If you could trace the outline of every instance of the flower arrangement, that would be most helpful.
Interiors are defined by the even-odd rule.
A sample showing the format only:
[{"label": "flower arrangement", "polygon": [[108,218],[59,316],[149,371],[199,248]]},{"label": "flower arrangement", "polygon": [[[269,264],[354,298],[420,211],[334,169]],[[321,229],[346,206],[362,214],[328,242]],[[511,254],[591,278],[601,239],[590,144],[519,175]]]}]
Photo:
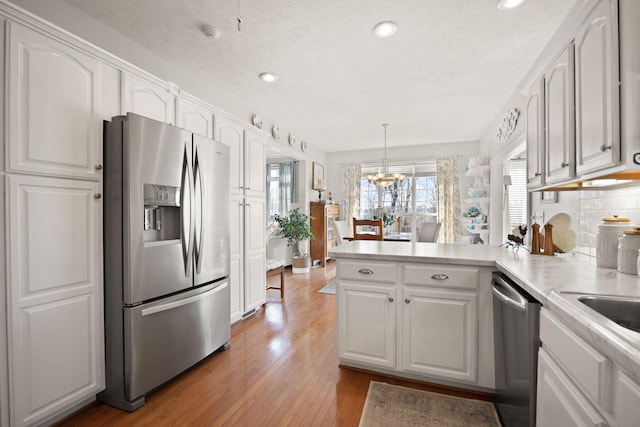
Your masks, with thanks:
[{"label": "flower arrangement", "polygon": [[392,215],[394,214],[384,212],[383,215],[383,224],[384,226],[388,226],[393,225],[396,221],[395,215]]},{"label": "flower arrangement", "polygon": [[482,215],[482,213],[477,207],[473,206],[472,206],[468,208],[463,212],[463,216],[469,218],[474,218],[478,217]]}]

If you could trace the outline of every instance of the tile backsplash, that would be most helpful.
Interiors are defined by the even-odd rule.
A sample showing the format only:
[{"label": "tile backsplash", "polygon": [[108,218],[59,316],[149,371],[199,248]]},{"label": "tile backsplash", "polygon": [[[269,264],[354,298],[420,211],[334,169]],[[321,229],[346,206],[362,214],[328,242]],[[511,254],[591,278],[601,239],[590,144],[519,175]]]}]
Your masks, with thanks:
[{"label": "tile backsplash", "polygon": [[596,257],[596,235],[603,218],[610,217],[615,214],[622,217],[628,217],[632,224],[640,225],[640,184],[634,183],[616,187],[615,189],[601,190],[581,191],[579,195],[579,223],[577,251],[590,256]]}]

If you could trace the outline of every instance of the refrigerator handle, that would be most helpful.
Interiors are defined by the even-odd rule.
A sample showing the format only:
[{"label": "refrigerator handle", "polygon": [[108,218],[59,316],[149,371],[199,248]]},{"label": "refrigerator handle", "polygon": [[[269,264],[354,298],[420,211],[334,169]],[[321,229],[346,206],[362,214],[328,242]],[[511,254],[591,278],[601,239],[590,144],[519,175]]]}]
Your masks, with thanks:
[{"label": "refrigerator handle", "polygon": [[204,229],[205,225],[203,208],[204,210],[204,182],[202,178],[202,174],[197,147],[197,145],[195,151],[194,166],[195,208],[194,241],[194,246],[195,272],[200,273],[202,261],[202,256],[201,251],[204,245],[205,230]]},{"label": "refrigerator handle", "polygon": [[185,276],[191,276],[191,270],[192,262],[191,262],[193,243],[193,211],[192,207],[193,201],[193,177],[186,147],[183,158],[180,194],[180,214],[181,236],[182,253],[185,271]]}]

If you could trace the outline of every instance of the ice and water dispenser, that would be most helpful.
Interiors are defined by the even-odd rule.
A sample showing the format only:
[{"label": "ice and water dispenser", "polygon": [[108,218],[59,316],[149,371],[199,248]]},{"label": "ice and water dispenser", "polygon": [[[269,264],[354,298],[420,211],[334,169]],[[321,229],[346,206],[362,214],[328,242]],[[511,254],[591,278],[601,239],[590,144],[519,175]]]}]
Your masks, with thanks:
[{"label": "ice and water dispenser", "polygon": [[176,187],[152,184],[144,184],[144,213],[143,240],[147,242],[162,241],[180,239],[180,189]]}]

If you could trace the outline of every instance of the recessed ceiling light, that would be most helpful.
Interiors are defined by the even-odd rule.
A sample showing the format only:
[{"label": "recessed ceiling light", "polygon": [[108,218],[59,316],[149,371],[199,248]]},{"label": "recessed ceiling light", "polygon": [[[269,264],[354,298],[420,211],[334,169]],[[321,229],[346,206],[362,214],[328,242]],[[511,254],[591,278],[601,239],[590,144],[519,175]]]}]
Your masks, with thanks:
[{"label": "recessed ceiling light", "polygon": [[398,27],[396,23],[391,21],[384,21],[379,23],[374,26],[374,33],[377,37],[382,38],[387,38],[393,36],[397,31]]},{"label": "recessed ceiling light", "polygon": [[498,0],[497,7],[498,9],[503,10],[508,10],[513,9],[519,6],[527,0]]},{"label": "recessed ceiling light", "polygon": [[274,82],[279,79],[278,78],[277,76],[271,73],[267,72],[263,73],[262,72],[259,76],[263,81],[271,83],[272,82]]}]

